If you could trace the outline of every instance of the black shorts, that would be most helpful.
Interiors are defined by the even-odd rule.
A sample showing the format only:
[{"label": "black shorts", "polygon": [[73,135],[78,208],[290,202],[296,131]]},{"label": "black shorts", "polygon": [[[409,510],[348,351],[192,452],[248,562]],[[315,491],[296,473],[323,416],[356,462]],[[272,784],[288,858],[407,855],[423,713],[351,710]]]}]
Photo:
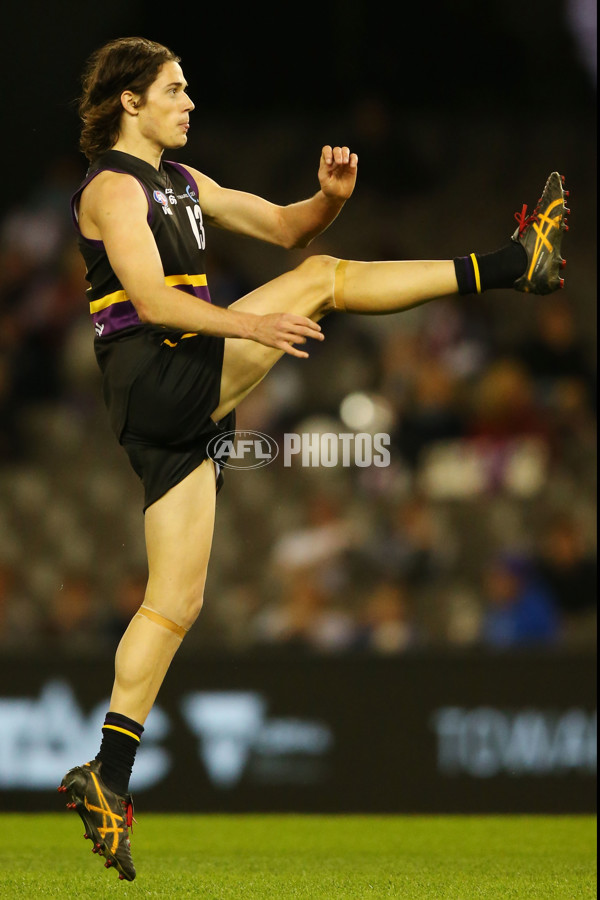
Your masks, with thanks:
[{"label": "black shorts", "polygon": [[[201,464],[208,456],[208,443],[217,436],[235,428],[235,412],[231,413],[217,424],[209,417],[219,403],[224,344],[224,339],[205,335],[185,337],[158,329],[143,329],[115,343],[100,362],[104,375],[104,393],[113,429],[127,453],[132,466],[144,484],[144,511]],[[218,471],[217,490],[222,485],[222,471]]]}]

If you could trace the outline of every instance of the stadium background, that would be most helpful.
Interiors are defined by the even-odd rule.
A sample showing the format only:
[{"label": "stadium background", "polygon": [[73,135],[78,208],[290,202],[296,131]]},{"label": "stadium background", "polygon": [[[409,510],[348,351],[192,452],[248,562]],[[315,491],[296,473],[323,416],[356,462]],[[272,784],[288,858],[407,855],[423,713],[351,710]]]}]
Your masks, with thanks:
[{"label": "stadium background", "polygon": [[[579,811],[593,809],[595,768],[596,278],[595,9],[584,0],[516,5],[463,2],[407,9],[395,23],[370,3],[337,3],[273,12],[270,6],[188,8],[162,25],[145,4],[110,1],[101,5],[21,3],[7,17],[12,52],[1,59],[4,185],[0,224],[0,805],[10,809],[24,786],[32,808],[54,808],[48,788],[81,753],[95,752],[116,643],[143,590],[144,566],[140,487],[107,429],[83,292],[83,273],[68,215],[68,199],[83,173],[74,105],[81,66],[90,51],[113,36],[140,33],[167,44],[180,54],[196,107],[188,147],[175,158],[191,161],[223,184],[287,203],[314,192],[321,144],[347,143],[360,154],[359,186],[343,214],[309,250],[360,259],[446,257],[501,245],[522,202],[533,205],[550,170],[565,171],[573,210],[566,246],[567,289],[543,301],[501,291],[476,300],[442,300],[393,319],[340,318],[326,322],[326,343],[305,363],[285,359],[239,410],[239,425],[280,438],[286,432],[374,430],[392,435],[392,464],[388,469],[268,467],[230,474],[221,497],[205,609],[165,684],[136,776],[146,806],[200,809],[463,810]],[[304,257],[209,231],[209,283],[215,301],[226,304]],[[181,764],[193,768],[197,790],[174,796],[172,775]]]}]

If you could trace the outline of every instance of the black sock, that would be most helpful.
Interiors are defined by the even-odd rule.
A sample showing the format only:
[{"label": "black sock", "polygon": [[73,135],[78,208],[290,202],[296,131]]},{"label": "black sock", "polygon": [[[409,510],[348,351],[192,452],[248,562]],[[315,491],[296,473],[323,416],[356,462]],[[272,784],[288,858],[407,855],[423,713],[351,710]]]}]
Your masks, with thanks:
[{"label": "black sock", "polygon": [[144,730],[143,726],[133,720],[114,712],[108,712],[103,727],[103,736],[100,750],[96,757],[102,764],[102,779],[110,789],[121,795],[127,794],[132,770],[137,749]]},{"label": "black sock", "polygon": [[496,251],[486,254],[471,254],[465,257],[454,258],[455,271],[460,294],[472,294],[495,288],[512,288],[515,281],[524,273],[527,263],[527,255],[523,246],[518,241],[511,241],[508,245]]}]

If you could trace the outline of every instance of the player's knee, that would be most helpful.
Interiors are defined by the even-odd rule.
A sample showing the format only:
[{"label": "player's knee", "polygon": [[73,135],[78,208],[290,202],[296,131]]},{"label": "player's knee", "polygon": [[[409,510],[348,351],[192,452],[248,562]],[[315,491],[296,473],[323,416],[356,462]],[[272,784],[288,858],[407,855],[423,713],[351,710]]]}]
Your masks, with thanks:
[{"label": "player's knee", "polygon": [[204,600],[203,586],[200,588],[188,590],[180,615],[181,620],[180,625],[188,631],[198,618],[202,609]]},{"label": "player's knee", "polygon": [[[187,632],[196,621],[202,609],[204,596],[204,580],[199,584],[180,584],[170,596],[170,601],[166,602],[165,593],[159,592],[160,600],[150,608],[156,608],[158,612],[175,625]],[[153,602],[146,600],[147,605]]]},{"label": "player's knee", "polygon": [[298,268],[308,280],[310,287],[314,292],[318,302],[322,305],[324,311],[331,309],[333,304],[333,289],[336,265],[340,261],[336,258],[322,253],[305,258]]}]

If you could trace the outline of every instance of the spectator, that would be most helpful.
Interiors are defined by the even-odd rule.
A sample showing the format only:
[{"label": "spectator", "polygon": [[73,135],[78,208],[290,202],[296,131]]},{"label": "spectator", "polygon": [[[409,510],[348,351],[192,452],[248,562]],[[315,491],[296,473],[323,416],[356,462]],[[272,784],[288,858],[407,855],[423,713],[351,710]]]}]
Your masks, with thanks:
[{"label": "spectator", "polygon": [[547,440],[549,429],[543,411],[536,402],[534,382],[524,366],[518,361],[508,358],[501,358],[491,365],[474,388],[473,405],[470,415],[469,432],[471,437],[498,443],[502,443],[522,436],[536,436]]},{"label": "spectator", "polygon": [[360,554],[377,571],[385,575],[392,581],[401,581],[412,587],[421,586],[437,578],[446,566],[448,544],[442,542],[437,523],[431,505],[424,499],[417,495],[413,495],[401,505],[392,504],[379,528],[375,528]]},{"label": "spectator", "polygon": [[483,643],[493,648],[504,649],[522,646],[549,645],[556,643],[560,635],[560,619],[552,596],[547,588],[536,576],[530,563],[521,557],[504,554],[495,558],[484,572],[484,611],[481,636]]},{"label": "spectator", "polygon": [[306,523],[298,529],[289,531],[276,541],[272,555],[272,563],[276,572],[287,574],[316,565],[335,567],[343,555],[355,542],[355,535],[353,525],[346,516],[341,500],[324,492],[314,491],[305,501]]},{"label": "spectator", "polygon": [[406,408],[401,416],[395,441],[402,456],[412,468],[417,467],[423,450],[433,443],[462,437],[465,427],[458,395],[458,379],[447,365],[438,360],[428,360],[426,364],[420,364],[416,372],[412,391],[410,391]]},{"label": "spectator", "polygon": [[366,598],[354,647],[358,649],[384,654],[402,653],[414,645],[416,641],[416,631],[410,610],[406,588],[401,583],[382,580]]},{"label": "spectator", "polygon": [[282,647],[288,650],[307,652],[336,652],[349,649],[355,643],[356,627],[352,612],[339,601],[334,591],[329,588],[318,570],[308,570],[298,572],[284,584],[280,600],[259,615],[255,623],[256,643],[261,646]]},{"label": "spectator", "polygon": [[586,347],[577,334],[575,321],[572,309],[567,299],[562,295],[555,295],[551,297],[544,297],[537,305],[537,331],[521,343],[518,353],[519,357],[533,378],[542,385],[553,384],[562,379],[577,379],[586,385],[591,400],[594,388],[592,371],[588,361]]},{"label": "spectator", "polygon": [[477,297],[465,297],[463,302],[459,305],[450,300],[442,300],[430,308],[424,322],[422,338],[423,348],[427,359],[434,358],[441,360],[456,375],[465,378],[478,376],[484,366],[488,365],[495,347],[495,337],[490,319],[489,310],[482,306]]},{"label": "spectator", "polygon": [[595,641],[595,619],[597,608],[597,578],[595,557],[586,546],[581,526],[570,513],[553,516],[542,532],[537,560],[537,568],[542,581],[551,592],[563,617],[567,640],[574,642],[585,641],[589,643]]}]

